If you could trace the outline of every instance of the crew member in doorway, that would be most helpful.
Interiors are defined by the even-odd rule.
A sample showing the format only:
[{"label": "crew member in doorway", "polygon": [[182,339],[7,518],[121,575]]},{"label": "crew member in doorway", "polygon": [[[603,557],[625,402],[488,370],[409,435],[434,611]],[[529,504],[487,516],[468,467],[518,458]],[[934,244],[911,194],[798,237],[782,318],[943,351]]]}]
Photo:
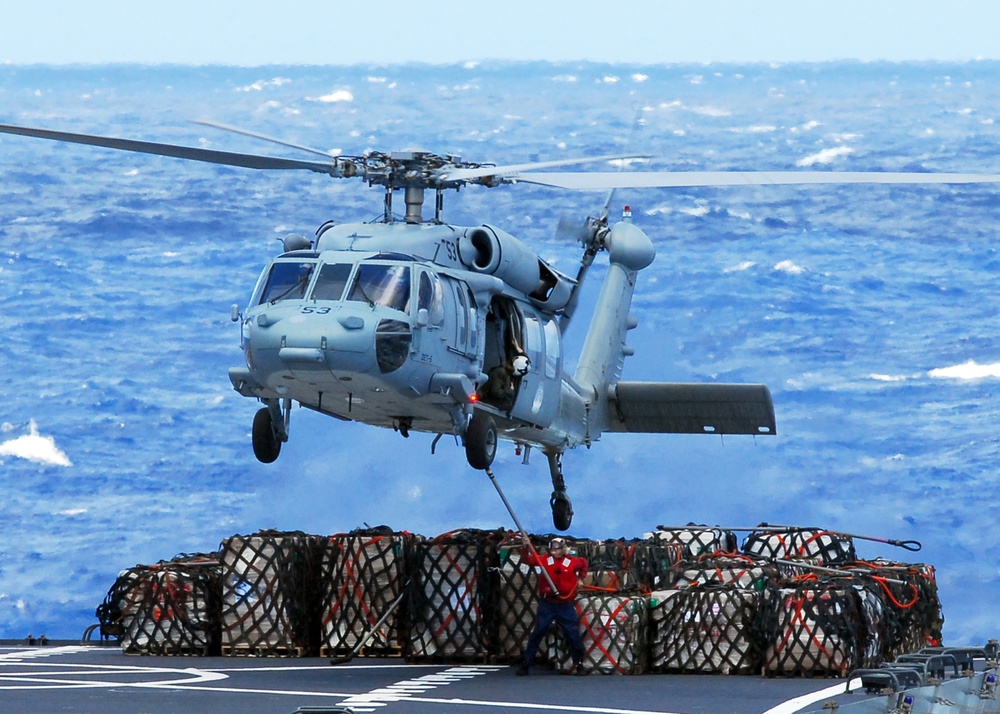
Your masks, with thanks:
[{"label": "crew member in doorway", "polygon": [[548,579],[540,571],[537,583],[539,597],[535,625],[524,653],[523,663],[515,673],[520,676],[527,675],[543,638],[551,625],[556,622],[561,627],[570,647],[574,665],[572,672],[578,675],[586,675],[582,663],[584,652],[575,600],[577,592],[588,572],[588,564],[585,559],[571,555],[568,550],[566,540],[558,537],[550,540],[547,555],[539,555],[533,550],[526,534],[522,533],[522,539],[528,552],[522,552],[521,562],[545,570],[558,592],[553,591]]}]

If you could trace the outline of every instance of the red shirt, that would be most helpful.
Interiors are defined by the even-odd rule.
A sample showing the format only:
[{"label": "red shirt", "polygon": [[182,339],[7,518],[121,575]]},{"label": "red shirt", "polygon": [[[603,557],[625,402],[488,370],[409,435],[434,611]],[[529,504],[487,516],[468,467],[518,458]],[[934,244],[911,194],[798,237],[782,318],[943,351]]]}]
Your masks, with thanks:
[{"label": "red shirt", "polygon": [[531,566],[541,567],[547,571],[558,591],[558,596],[554,594],[546,578],[539,571],[538,584],[539,598],[546,600],[564,602],[571,600],[577,595],[578,580],[586,577],[588,570],[588,563],[585,559],[569,555],[556,559],[551,555],[537,555],[531,551],[522,553],[521,562]]}]

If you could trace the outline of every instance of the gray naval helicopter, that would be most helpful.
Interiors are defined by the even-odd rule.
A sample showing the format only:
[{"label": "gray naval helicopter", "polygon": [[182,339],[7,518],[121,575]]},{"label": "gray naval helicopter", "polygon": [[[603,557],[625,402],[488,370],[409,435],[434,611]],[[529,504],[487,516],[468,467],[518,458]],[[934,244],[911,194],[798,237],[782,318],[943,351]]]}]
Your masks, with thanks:
[{"label": "gray naval helicopter", "polygon": [[[298,160],[0,124],[0,132],[256,169],[307,170],[338,178],[356,178],[384,189],[384,212],[376,223],[323,223],[314,239],[294,234],[283,239],[283,251],[264,268],[245,311],[234,305],[232,319],[241,323],[245,366],[231,368],[228,375],[237,393],[262,403],[253,420],[252,441],[255,457],[266,464],[275,461],[289,436],[293,402],[332,417],[393,429],[406,437],[413,431],[435,434],[432,451],[445,433],[460,439],[471,467],[489,472],[500,440],[512,441],[525,460],[533,447],[546,455],[553,488],[550,504],[556,529],[568,530],[573,515],[560,460],[565,450],[595,443],[605,432],[776,435],[774,408],[768,387],[757,384],[622,382],[623,361],[632,353],[625,335],[638,324],[629,309],[639,272],[655,260],[654,244],[625,211],[621,220],[611,225],[608,207],[572,231],[584,248],[577,276],[562,275],[516,237],[493,225],[457,226],[443,221],[443,192],[471,185],[490,187],[519,182],[566,189],[601,189],[781,184],[1000,182],[997,175],[839,172],[553,172],[546,169],[628,157],[602,157],[502,166],[479,164],[423,152],[339,156],[211,122],[213,126],[322,156],[322,160]],[[610,263],[574,374],[564,371],[563,335],[573,315],[585,274],[600,251],[606,252]],[[400,219],[393,214],[393,197],[402,191],[406,212]],[[434,191],[433,215],[424,215],[425,195]]]}]

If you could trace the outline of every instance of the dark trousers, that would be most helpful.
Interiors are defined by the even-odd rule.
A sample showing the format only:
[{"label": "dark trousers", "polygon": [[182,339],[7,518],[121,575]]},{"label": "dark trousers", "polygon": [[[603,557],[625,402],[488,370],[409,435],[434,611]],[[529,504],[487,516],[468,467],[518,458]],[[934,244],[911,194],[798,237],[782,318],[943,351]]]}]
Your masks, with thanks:
[{"label": "dark trousers", "polygon": [[524,653],[524,663],[527,667],[532,665],[538,649],[544,636],[553,622],[558,623],[567,639],[571,650],[573,662],[578,664],[583,660],[584,651],[575,604],[571,601],[562,603],[557,603],[540,600],[537,607],[536,622]]}]

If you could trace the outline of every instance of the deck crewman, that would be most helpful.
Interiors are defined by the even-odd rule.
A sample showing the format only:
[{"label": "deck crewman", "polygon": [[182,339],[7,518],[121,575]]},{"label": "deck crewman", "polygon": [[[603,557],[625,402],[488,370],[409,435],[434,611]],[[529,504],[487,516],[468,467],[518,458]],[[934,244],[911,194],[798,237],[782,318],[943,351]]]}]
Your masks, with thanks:
[{"label": "deck crewman", "polygon": [[544,570],[548,577],[541,573],[537,581],[538,599],[535,625],[524,653],[523,662],[516,672],[520,677],[528,674],[542,639],[552,624],[557,623],[561,628],[570,646],[574,668],[570,671],[580,676],[587,674],[582,665],[584,650],[579,627],[579,619],[575,604],[576,594],[588,572],[588,564],[585,559],[569,554],[566,539],[556,537],[549,542],[547,554],[541,555],[535,552],[526,534],[522,533],[522,539],[527,549],[522,555],[521,562]]}]

